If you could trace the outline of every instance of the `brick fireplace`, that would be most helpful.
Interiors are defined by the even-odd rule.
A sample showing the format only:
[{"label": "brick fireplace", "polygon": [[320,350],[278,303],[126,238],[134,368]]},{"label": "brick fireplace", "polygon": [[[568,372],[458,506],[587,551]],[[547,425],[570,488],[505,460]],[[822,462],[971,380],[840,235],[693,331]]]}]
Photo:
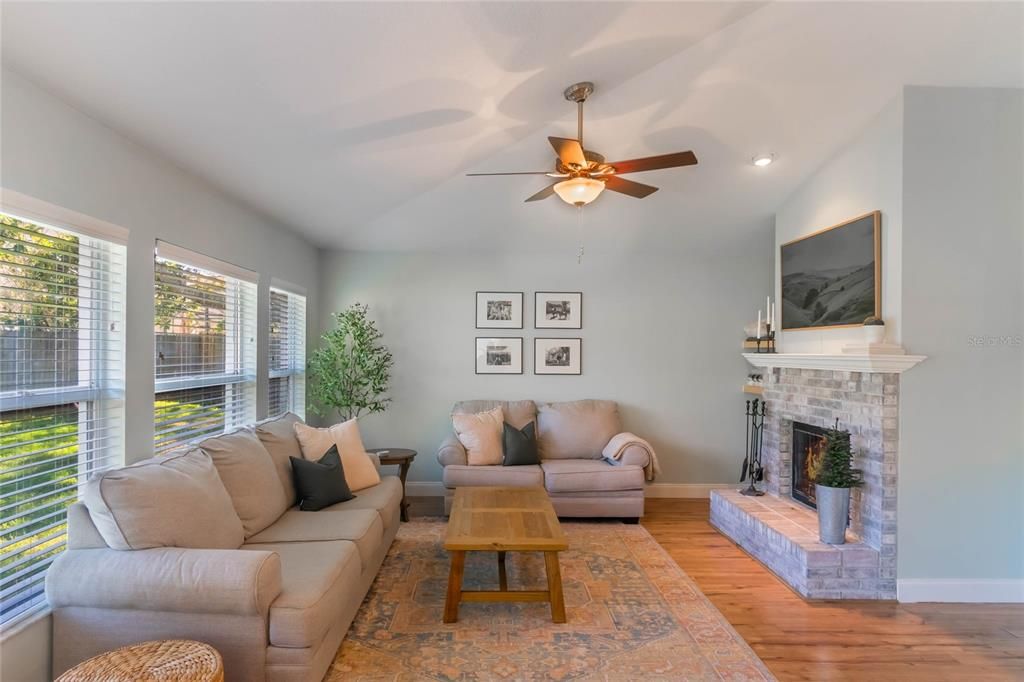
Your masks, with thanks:
[{"label": "brick fireplace", "polygon": [[[848,356],[747,356],[752,363],[765,368],[763,399],[767,405],[763,449],[765,497],[744,497],[734,490],[714,490],[711,496],[711,523],[807,598],[832,599],[894,599],[896,591],[896,520],[899,405],[899,373],[925,358],[918,356],[895,356],[902,359],[876,367],[868,362],[862,371],[853,371],[862,361]],[[794,423],[812,434],[832,426],[837,418],[842,429],[850,430],[856,466],[864,471],[865,486],[852,492],[851,521],[846,545],[825,545],[818,540],[816,512],[807,504],[806,488],[794,491],[793,462],[805,454],[806,442],[798,443],[799,451],[794,459]]]}]

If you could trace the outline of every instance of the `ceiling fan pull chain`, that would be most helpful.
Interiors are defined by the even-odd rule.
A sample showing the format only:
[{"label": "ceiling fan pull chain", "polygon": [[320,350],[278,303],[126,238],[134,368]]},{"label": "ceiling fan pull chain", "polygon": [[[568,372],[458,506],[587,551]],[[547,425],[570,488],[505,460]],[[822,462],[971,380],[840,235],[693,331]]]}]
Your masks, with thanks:
[{"label": "ceiling fan pull chain", "polygon": [[582,264],[584,253],[584,243],[583,220],[583,204],[577,204],[578,224],[579,244],[577,258],[578,265]]}]

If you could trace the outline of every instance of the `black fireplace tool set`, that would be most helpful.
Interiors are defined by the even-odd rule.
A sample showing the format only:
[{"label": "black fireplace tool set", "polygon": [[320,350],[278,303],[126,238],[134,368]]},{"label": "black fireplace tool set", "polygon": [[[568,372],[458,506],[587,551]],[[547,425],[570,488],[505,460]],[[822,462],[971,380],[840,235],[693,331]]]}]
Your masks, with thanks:
[{"label": "black fireplace tool set", "polygon": [[744,495],[753,496],[762,496],[764,492],[756,488],[755,484],[764,480],[764,470],[762,462],[763,429],[766,406],[760,399],[746,400],[747,433],[746,440],[748,450],[743,462],[740,482],[746,481],[749,477],[749,486],[739,492]]}]

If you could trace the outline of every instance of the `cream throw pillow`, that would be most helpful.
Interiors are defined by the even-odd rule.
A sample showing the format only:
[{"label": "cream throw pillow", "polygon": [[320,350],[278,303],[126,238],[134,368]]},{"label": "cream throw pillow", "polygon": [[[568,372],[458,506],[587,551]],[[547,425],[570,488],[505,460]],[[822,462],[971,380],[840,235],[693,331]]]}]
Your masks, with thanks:
[{"label": "cream throw pillow", "polygon": [[336,445],[341,456],[342,467],[348,487],[353,492],[379,484],[381,480],[375,465],[363,446],[356,418],[351,420],[325,428],[316,428],[297,422],[293,425],[298,438],[304,459],[318,461],[332,446]]},{"label": "cream throw pillow", "polygon": [[452,414],[453,428],[459,440],[467,450],[467,461],[469,465],[501,465],[503,460],[502,433],[504,420],[502,407],[499,406],[491,410],[474,414]]}]

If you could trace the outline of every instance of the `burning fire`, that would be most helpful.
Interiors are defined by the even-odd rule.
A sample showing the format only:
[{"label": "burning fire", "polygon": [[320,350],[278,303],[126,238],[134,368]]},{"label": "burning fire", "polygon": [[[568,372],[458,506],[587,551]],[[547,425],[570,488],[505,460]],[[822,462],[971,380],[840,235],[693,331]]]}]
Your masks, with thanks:
[{"label": "burning fire", "polygon": [[805,450],[805,456],[804,463],[805,475],[808,481],[813,484],[817,477],[822,461],[824,440],[819,441],[808,445]]}]

